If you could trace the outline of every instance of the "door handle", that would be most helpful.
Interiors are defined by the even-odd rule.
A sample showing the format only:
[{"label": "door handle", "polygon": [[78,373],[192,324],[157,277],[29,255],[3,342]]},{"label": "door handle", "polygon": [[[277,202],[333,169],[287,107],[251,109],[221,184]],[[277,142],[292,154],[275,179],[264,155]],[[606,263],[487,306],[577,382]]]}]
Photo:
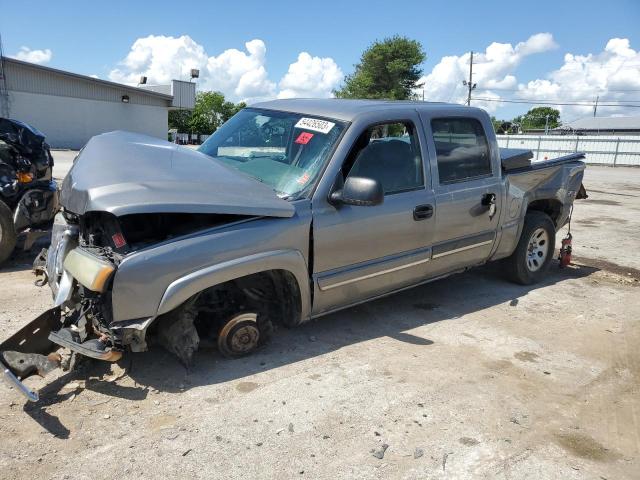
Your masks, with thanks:
[{"label": "door handle", "polygon": [[496,212],[496,193],[487,193],[482,196],[481,203],[484,206],[488,207],[489,218],[492,219]]},{"label": "door handle", "polygon": [[415,221],[418,221],[430,218],[433,216],[434,211],[433,206],[429,204],[419,205],[414,208],[413,213],[413,217]]}]

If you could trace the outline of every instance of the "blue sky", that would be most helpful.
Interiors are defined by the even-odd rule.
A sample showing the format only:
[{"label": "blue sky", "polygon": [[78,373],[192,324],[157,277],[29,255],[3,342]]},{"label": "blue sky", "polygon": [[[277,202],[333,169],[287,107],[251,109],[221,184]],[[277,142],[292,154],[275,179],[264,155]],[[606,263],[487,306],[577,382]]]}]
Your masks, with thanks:
[{"label": "blue sky", "polygon": [[[287,86],[279,84],[301,52],[308,52],[311,58],[332,59],[339,70],[333,68],[333,78],[325,79],[328,86],[334,80],[336,73],[349,73],[363,51],[373,40],[396,34],[406,35],[421,42],[427,54],[424,70],[427,75],[447,56],[461,57],[470,50],[482,53],[493,41],[514,46],[535,34],[547,32],[553,37],[540,52],[521,56],[506,71],[503,67],[495,78],[484,77],[485,84],[504,86],[492,93],[500,98],[514,98],[518,85],[547,78],[564,64],[566,53],[583,56],[602,53],[611,38],[627,39],[633,52],[640,52],[640,0],[611,1],[499,2],[457,0],[452,2],[405,1],[401,2],[373,1],[336,2],[327,0],[323,2],[282,1],[278,2],[172,2],[156,1],[147,5],[136,2],[30,2],[28,8],[15,2],[4,2],[0,19],[0,29],[6,55],[16,55],[23,46],[31,50],[50,50],[51,56],[46,65],[107,79],[125,79],[127,75],[147,72],[140,65],[124,68],[120,64],[127,56],[136,40],[151,35],[177,38],[186,35],[205,50],[205,57],[216,57],[230,48],[245,51],[245,43],[253,39],[262,39],[266,53],[260,64],[265,83],[255,98],[277,94]],[[601,92],[613,99],[634,98],[610,91],[599,80],[592,93],[586,85],[582,93],[586,98]],[[507,116],[527,109],[528,105],[498,104],[492,107],[498,115]],[[627,51],[624,69],[640,75],[640,61]],[[640,109],[611,109],[614,114],[640,114]],[[214,88],[218,73],[213,72],[202,86]],[[226,85],[228,96],[239,98],[238,90]],[[587,109],[568,109],[566,113],[577,116]],[[428,90],[427,96],[443,96],[444,86],[439,92]],[[286,84],[295,83],[298,77],[292,74]],[[502,81],[505,75],[512,75],[517,80]],[[457,92],[444,100],[457,101]],[[114,68],[122,70],[120,77],[113,73]],[[528,88],[529,99],[535,88]],[[229,64],[220,60],[219,68]],[[622,86],[637,86],[633,82]],[[154,55],[162,55],[161,48]],[[514,88],[504,89],[510,83]]]}]

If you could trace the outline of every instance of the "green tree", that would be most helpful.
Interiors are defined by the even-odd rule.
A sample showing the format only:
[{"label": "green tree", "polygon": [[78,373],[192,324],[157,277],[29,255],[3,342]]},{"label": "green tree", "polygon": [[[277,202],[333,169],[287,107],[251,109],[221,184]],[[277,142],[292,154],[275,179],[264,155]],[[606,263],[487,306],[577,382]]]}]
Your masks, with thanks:
[{"label": "green tree", "polygon": [[510,121],[506,120],[498,120],[495,116],[491,116],[491,121],[493,125],[496,134],[502,134],[517,133],[517,125]]},{"label": "green tree", "polygon": [[196,95],[195,105],[193,110],[174,110],[170,111],[168,121],[170,129],[175,128],[181,133],[211,134],[221,125],[247,105],[243,102],[236,104],[226,100],[223,94],[219,92],[208,92],[198,92]]},{"label": "green tree", "polygon": [[186,133],[190,131],[189,122],[192,111],[184,109],[178,110],[170,110],[168,114],[168,123],[169,129],[177,129],[178,132],[182,133]]},{"label": "green tree", "polygon": [[247,105],[243,102],[236,104],[226,100],[223,94],[219,92],[197,92],[195,104],[189,122],[190,131],[199,134],[211,134],[221,125]]},{"label": "green tree", "polygon": [[555,128],[561,125],[559,110],[549,107],[536,107],[531,109],[525,114],[514,118],[512,122],[520,124],[523,130],[532,129],[544,129],[547,121],[547,115],[548,117],[548,128]]},{"label": "green tree", "polygon": [[344,85],[341,89],[334,91],[336,97],[343,98],[389,99],[403,100],[412,98],[422,71],[420,66],[426,58],[420,42],[399,36],[395,36],[381,41],[376,41],[363,52],[359,63],[355,65],[355,69],[352,74],[345,76]]}]

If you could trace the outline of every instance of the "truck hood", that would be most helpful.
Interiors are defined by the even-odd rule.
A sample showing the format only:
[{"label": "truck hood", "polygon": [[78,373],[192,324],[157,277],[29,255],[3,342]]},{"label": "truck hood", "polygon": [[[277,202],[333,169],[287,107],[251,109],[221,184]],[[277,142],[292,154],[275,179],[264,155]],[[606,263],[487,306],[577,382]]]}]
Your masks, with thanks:
[{"label": "truck hood", "polygon": [[127,132],[116,131],[93,137],[78,156],[63,183],[61,193],[61,204],[65,209],[80,215],[90,211],[106,211],[118,216],[141,213],[209,213],[256,216],[291,217],[296,212],[290,203],[278,197],[275,191],[266,185],[221,163],[202,153],[149,136]]}]

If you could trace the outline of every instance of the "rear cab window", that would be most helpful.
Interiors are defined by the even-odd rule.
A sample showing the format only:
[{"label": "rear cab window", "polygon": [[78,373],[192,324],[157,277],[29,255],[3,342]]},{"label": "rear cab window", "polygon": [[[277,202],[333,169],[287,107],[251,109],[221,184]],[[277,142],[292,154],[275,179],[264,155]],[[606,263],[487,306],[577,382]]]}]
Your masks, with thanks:
[{"label": "rear cab window", "polygon": [[487,137],[481,124],[476,118],[440,118],[431,120],[431,127],[435,144],[439,181],[440,185],[467,181],[490,176],[492,173],[490,151]]}]

